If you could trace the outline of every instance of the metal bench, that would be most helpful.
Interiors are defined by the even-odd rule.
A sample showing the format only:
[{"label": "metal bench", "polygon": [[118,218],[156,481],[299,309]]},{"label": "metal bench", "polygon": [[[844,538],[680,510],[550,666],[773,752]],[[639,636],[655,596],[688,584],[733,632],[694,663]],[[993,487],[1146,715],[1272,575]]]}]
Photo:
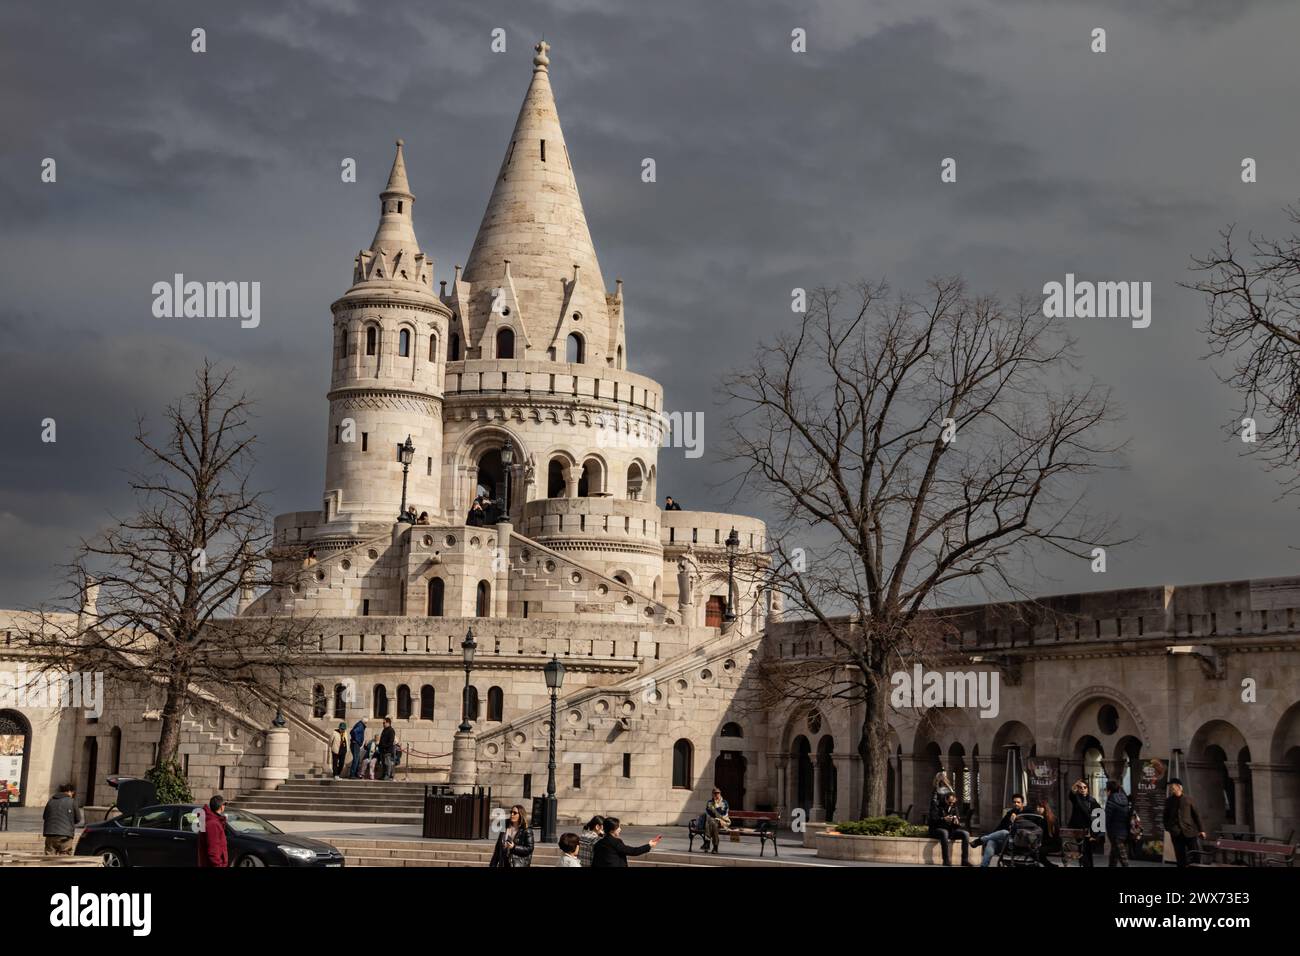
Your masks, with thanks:
[{"label": "metal bench", "polygon": [[[776,811],[730,811],[729,816],[733,825],[719,831],[732,837],[755,836],[760,839],[760,856],[764,855],[766,844],[770,840],[774,848],[774,855],[779,855],[776,839],[780,816]],[[698,836],[703,838],[704,830],[699,824],[699,818],[692,818],[688,823],[688,852],[693,852],[694,839]]]}]

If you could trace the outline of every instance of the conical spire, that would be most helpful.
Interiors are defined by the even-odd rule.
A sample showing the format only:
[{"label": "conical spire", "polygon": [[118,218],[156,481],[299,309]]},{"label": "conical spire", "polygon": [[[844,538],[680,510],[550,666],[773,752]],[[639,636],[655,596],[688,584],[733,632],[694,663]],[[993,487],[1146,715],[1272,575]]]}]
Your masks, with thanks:
[{"label": "conical spire", "polygon": [[386,187],[380,194],[381,212],[378,227],[369,249],[358,256],[354,273],[354,281],[380,280],[417,282],[424,285],[432,285],[432,263],[422,255],[413,227],[413,206],[415,198],[408,184],[403,152],[403,140],[397,139],[394,161]]},{"label": "conical spire", "polygon": [[532,76],[490,198],[464,270],[464,280],[477,288],[499,285],[505,274],[505,261],[510,259],[510,271],[530,340],[542,348],[555,340],[565,322],[586,335],[588,351],[603,352],[611,347],[603,280],[574,177],[549,78],[549,45],[543,41],[536,45]]}]

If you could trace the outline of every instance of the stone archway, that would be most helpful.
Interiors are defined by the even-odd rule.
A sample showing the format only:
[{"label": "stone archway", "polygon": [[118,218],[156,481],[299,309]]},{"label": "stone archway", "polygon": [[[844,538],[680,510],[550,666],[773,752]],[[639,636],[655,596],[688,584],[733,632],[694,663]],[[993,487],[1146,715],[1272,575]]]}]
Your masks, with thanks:
[{"label": "stone archway", "polygon": [[[510,471],[510,512],[512,516],[521,514],[523,502],[528,492],[520,478],[522,465],[530,459],[530,450],[519,434],[499,423],[489,423],[474,429],[462,437],[453,453],[455,484],[452,496],[452,509],[455,519],[463,521],[478,493],[481,479],[489,476],[492,480],[492,489],[498,496],[505,491],[504,470],[500,463],[500,450],[509,438],[514,450],[514,459]],[[485,457],[489,471],[483,471]]]},{"label": "stone archway", "polygon": [[1250,778],[1250,751],[1244,734],[1230,721],[1214,719],[1203,724],[1192,735],[1186,756],[1186,785],[1202,816],[1207,832],[1231,826],[1246,830],[1253,830]]},{"label": "stone archway", "polygon": [[1271,797],[1265,811],[1270,811],[1273,819],[1271,835],[1282,837],[1300,832],[1300,701],[1287,709],[1278,721],[1271,740],[1266,783],[1271,791]]}]

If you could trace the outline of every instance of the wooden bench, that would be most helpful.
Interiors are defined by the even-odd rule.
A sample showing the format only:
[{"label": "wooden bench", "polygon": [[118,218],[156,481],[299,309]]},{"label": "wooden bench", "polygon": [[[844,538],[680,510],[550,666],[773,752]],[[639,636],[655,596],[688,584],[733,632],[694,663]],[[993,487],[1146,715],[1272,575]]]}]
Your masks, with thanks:
[{"label": "wooden bench", "polygon": [[[772,811],[745,811],[733,810],[728,814],[732,822],[731,827],[721,829],[720,833],[738,837],[755,836],[760,839],[760,856],[764,855],[766,844],[769,840],[773,843],[774,855],[779,855],[776,838],[779,821],[779,813]],[[698,836],[703,839],[705,830],[699,825],[699,818],[692,818],[688,823],[688,852],[693,852],[693,841]]]},{"label": "wooden bench", "polygon": [[[1189,851],[1189,865],[1209,867],[1218,866],[1294,866],[1297,847],[1293,844],[1271,843],[1229,839],[1220,839],[1212,841],[1204,841],[1201,848]],[[1236,859],[1248,862],[1217,862],[1218,854],[1234,854]]]}]

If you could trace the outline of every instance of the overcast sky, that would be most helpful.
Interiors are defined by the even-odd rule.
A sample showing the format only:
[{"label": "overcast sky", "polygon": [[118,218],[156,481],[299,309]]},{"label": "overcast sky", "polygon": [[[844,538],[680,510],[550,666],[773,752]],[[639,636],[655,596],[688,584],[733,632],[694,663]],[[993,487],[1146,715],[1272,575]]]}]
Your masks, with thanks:
[{"label": "overcast sky", "polygon": [[[353,1],[124,4],[7,2],[0,14],[0,289],[0,608],[47,601],[76,541],[131,505],[122,470],[136,461],[129,438],[136,413],[152,416],[185,388],[204,355],[234,365],[260,409],[258,480],[279,512],[318,507],[322,487],[332,301],[350,285],[353,255],[370,241],[395,138],[404,137],[419,239],[443,279],[466,258],[531,72],[532,45],[541,34],[551,43],[551,76],[593,238],[607,280],[625,279],[629,367],[661,381],[669,409],[706,411],[706,441],[720,435],[715,379],[790,322],[789,289],[885,278],[898,289],[918,289],[932,275],[962,273],[976,292],[1033,293],[1065,274],[1153,282],[1153,324],[1141,331],[1122,321],[1074,320],[1086,373],[1111,386],[1131,443],[1128,469],[1091,482],[1092,504],[1142,541],[1112,554],[1104,579],[1081,562],[1043,564],[1039,593],[1287,575],[1294,569],[1295,502],[1277,501],[1277,481],[1224,436],[1235,402],[1205,359],[1203,300],[1177,285],[1228,223],[1275,235],[1287,227],[1282,207],[1300,197],[1300,126],[1295,121],[1294,51],[1300,8],[1283,0],[1105,2],[858,0],[789,3],[719,0],[366,3]],[[151,285],[178,272],[197,279],[261,281],[261,327],[243,330],[235,320],[153,319]],[[664,450],[659,488],[696,509],[727,509],[715,441],[698,461]],[[942,158],[958,159],[958,183],[939,183]],[[1242,157],[1258,160],[1259,182],[1240,182]],[[340,182],[342,158],[358,160],[358,183]],[[41,419],[56,418],[58,443],[41,443]],[[190,52],[192,28],[207,29],[207,53]],[[790,52],[793,28],[807,29],[808,53]],[[1107,29],[1107,53],[1090,52],[1092,28]],[[42,158],[57,159],[57,183],[40,182]],[[641,160],[656,158],[658,182],[641,182]],[[491,53],[491,32],[506,30],[507,53]]]}]

